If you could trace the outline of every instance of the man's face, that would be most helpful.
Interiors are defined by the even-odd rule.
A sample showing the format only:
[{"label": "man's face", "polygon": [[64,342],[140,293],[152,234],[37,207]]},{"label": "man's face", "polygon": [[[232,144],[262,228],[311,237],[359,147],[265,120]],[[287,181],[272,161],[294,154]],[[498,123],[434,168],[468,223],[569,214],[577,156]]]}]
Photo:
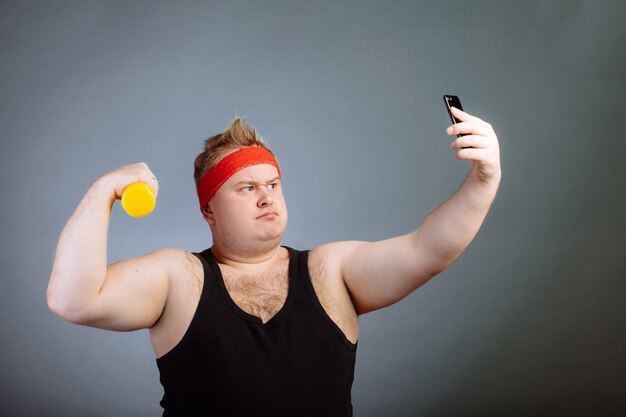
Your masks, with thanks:
[{"label": "man's face", "polygon": [[224,244],[242,249],[278,245],[286,227],[288,217],[287,210],[277,169],[271,164],[260,164],[247,167],[237,172],[232,176],[221,186],[208,203],[208,210],[205,210],[205,217],[211,226],[215,238]]}]

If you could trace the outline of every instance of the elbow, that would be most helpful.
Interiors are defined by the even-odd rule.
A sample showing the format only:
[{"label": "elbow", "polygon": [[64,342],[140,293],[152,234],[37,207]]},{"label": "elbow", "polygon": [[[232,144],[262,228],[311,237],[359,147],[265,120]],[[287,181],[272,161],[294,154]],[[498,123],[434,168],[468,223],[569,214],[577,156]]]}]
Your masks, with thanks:
[{"label": "elbow", "polygon": [[47,288],[46,297],[46,302],[49,310],[55,314],[61,317],[62,307],[62,303],[59,302],[58,297],[55,297],[53,287],[49,284]]},{"label": "elbow", "polygon": [[86,316],[83,309],[76,306],[58,296],[54,295],[54,291],[49,287],[47,291],[46,299],[49,310],[59,317],[66,321],[76,324],[85,324]]},{"label": "elbow", "polygon": [[47,301],[47,305],[50,311],[59,317],[65,320],[73,323],[77,323],[78,319],[75,313],[68,307],[66,303],[61,302],[58,298],[52,297],[48,292]]},{"label": "elbow", "polygon": [[56,315],[66,321],[75,324],[86,325],[87,321],[84,314],[79,310],[69,308],[61,303],[56,302],[52,302],[48,299],[48,308]]}]

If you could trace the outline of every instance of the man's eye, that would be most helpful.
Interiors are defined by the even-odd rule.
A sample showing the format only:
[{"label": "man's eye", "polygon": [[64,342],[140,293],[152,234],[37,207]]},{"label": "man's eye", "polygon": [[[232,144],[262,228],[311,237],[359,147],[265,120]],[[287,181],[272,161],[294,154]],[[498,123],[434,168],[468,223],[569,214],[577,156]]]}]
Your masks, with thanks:
[{"label": "man's eye", "polygon": [[276,188],[277,184],[278,183],[271,183],[266,186],[270,189],[272,189]]},{"label": "man's eye", "polygon": [[255,188],[252,186],[246,186],[248,187],[244,187],[241,189],[247,191],[251,191]]}]

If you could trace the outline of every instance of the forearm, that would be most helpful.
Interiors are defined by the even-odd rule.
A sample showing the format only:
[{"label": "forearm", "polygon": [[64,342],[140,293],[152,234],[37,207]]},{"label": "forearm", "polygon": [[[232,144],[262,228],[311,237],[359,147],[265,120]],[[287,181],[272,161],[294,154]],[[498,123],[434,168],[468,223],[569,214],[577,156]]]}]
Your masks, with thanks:
[{"label": "forearm", "polygon": [[100,179],[91,186],[65,225],[58,242],[57,248],[47,292],[48,304],[55,313],[70,317],[86,307],[90,301],[97,296],[105,280],[107,264],[107,237],[109,221],[112,207],[115,201],[115,191],[105,180]]},{"label": "forearm", "polygon": [[422,225],[414,234],[417,240],[428,247],[430,252],[440,266],[440,271],[451,265],[462,253],[466,249],[477,234],[495,198],[499,184],[499,179],[488,184],[483,182],[475,176],[470,174],[458,190],[449,198],[435,209],[427,216]]}]

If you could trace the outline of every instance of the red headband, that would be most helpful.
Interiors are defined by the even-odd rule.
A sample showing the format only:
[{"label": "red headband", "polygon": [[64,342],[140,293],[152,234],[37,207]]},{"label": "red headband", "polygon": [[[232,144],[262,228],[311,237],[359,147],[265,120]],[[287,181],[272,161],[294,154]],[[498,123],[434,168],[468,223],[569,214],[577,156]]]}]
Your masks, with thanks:
[{"label": "red headband", "polygon": [[279,176],[281,175],[279,166],[271,152],[263,147],[255,146],[240,149],[228,155],[222,159],[206,173],[198,183],[197,190],[201,209],[202,211],[215,193],[228,179],[238,171],[249,166],[261,164],[270,164],[276,167]]}]

